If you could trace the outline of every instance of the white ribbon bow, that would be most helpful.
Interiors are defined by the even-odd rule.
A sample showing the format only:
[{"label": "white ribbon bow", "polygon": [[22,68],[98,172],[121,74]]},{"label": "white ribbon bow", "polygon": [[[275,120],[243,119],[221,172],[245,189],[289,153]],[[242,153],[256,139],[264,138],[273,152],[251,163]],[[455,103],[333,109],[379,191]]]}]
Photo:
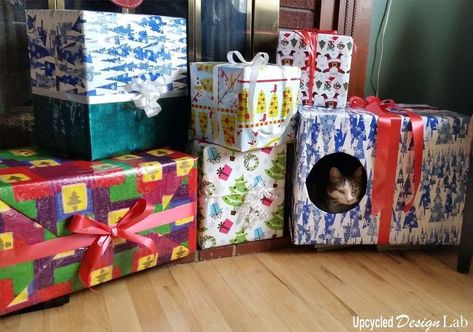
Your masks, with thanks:
[{"label": "white ribbon bow", "polygon": [[[254,108],[254,96],[256,84],[259,68],[269,63],[269,55],[265,52],[261,52],[257,53],[251,61],[246,61],[240,52],[235,50],[236,51],[229,51],[227,54],[227,59],[230,64],[239,64],[235,61],[234,56],[236,56],[241,63],[252,67],[250,75],[249,100],[250,102],[250,109]],[[219,65],[214,67],[213,83],[214,103],[218,108],[218,69]]]},{"label": "white ribbon bow", "polygon": [[125,91],[130,92],[139,92],[139,94],[134,97],[133,100],[136,107],[144,110],[148,118],[155,116],[160,113],[162,109],[158,103],[158,99],[162,96],[161,95],[167,92],[166,80],[162,77],[160,77],[154,81],[144,80],[140,78],[134,78],[131,83],[125,86]]},{"label": "white ribbon bow", "polygon": [[263,183],[259,183],[253,187],[254,188],[249,189],[245,197],[243,204],[238,208],[238,212],[236,216],[237,224],[241,225],[241,230],[245,230],[251,227],[255,223],[265,219],[269,217],[268,212],[263,208],[262,201],[265,197],[266,198],[273,200],[277,198],[272,192],[271,190],[265,187]]}]

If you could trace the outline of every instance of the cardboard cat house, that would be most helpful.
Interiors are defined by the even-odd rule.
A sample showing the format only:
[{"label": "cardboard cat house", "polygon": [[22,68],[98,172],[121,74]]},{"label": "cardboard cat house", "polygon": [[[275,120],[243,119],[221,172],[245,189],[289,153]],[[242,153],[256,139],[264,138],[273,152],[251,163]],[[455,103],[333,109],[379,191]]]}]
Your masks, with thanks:
[{"label": "cardboard cat house", "polygon": [[[396,143],[397,155],[391,168],[376,163],[376,146],[381,130],[378,116],[361,109],[327,109],[303,106],[299,111],[299,128],[297,136],[293,190],[293,208],[290,227],[294,244],[302,245],[326,244],[333,245],[358,244],[437,244],[459,245],[462,224],[473,131],[473,122],[470,117],[452,112],[427,109],[415,109],[422,131],[421,157],[416,165],[411,119],[404,114],[398,113],[400,138]],[[320,179],[327,178],[329,167],[335,165],[346,175],[350,175],[361,163],[364,175],[361,183],[362,199],[342,213],[330,213],[321,208],[326,188]],[[374,191],[394,187],[391,198],[384,195],[373,195]],[[380,187],[380,183],[390,177],[382,172],[391,172],[392,181]],[[383,211],[373,211],[383,200],[387,202]],[[396,149],[392,149],[384,158],[393,158]],[[418,184],[414,181],[416,166],[418,171]]]}]

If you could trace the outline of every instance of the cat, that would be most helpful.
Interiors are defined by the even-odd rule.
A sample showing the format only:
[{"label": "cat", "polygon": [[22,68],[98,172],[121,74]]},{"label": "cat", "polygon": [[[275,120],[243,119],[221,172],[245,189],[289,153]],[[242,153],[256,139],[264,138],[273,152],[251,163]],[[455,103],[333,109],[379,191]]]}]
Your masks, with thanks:
[{"label": "cat", "polygon": [[348,211],[361,200],[362,192],[363,171],[362,166],[359,166],[351,176],[345,176],[335,167],[331,167],[329,171],[329,177],[327,185],[326,196],[324,200],[324,206],[326,211],[332,213],[338,213]]}]

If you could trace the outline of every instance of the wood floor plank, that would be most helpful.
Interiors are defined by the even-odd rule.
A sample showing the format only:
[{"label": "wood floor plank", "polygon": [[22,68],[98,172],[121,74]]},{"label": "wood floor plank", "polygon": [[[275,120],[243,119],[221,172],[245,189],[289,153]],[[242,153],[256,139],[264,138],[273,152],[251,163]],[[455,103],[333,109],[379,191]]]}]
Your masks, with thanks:
[{"label": "wood floor plank", "polygon": [[[399,314],[406,314],[413,319],[440,319],[445,315],[453,319],[462,316],[468,320],[470,331],[473,326],[473,275],[458,274],[454,268],[456,255],[455,248],[441,253],[425,251],[379,252],[359,249],[316,252],[312,249],[296,248],[180,265],[170,265],[146,271],[96,287],[97,293],[86,290],[72,295],[70,303],[61,307],[4,318],[0,318],[0,331],[17,332],[63,332],[172,331],[353,331],[353,317],[369,318],[386,317]],[[456,328],[448,331],[468,331],[469,329]],[[425,327],[408,331],[425,331]]]},{"label": "wood floor plank", "polygon": [[163,309],[158,299],[157,295],[153,290],[153,286],[150,280],[153,276],[152,272],[145,275],[138,274],[128,277],[126,280],[128,291],[132,296],[133,305],[134,305],[142,331],[147,332],[157,331],[157,329],[165,331],[170,331],[171,327]]},{"label": "wood floor plank", "polygon": [[377,264],[382,264],[387,273],[393,273],[399,280],[411,285],[429,294],[434,298],[443,303],[451,309],[460,314],[469,314],[473,319],[473,307],[472,303],[473,289],[465,292],[462,288],[457,286],[457,283],[461,283],[460,279],[465,279],[459,272],[453,281],[446,278],[441,274],[434,273],[425,266],[412,263],[407,259],[405,255],[395,255],[391,253],[384,253],[381,255],[365,255],[365,258],[371,260]]},{"label": "wood floor plank", "polygon": [[248,331],[253,330],[262,331],[265,326],[241,301],[229,284],[219,272],[213,263],[209,261],[202,263],[193,265],[194,270],[205,285],[207,290],[214,300],[215,303],[233,331]]},{"label": "wood floor plank", "polygon": [[170,270],[175,267],[166,266],[161,268],[143,272],[148,274],[155,293],[160,305],[163,309],[168,322],[171,327],[172,331],[199,331],[199,320],[194,315],[184,295],[184,291],[179,287]]},{"label": "wood floor plank", "polygon": [[[276,312],[279,316],[283,317],[286,324],[292,329],[298,331],[321,331],[325,330],[331,326],[333,327],[333,320],[332,325],[315,314],[308,306],[306,302],[295,294],[278,276],[273,273],[255,257],[257,259],[249,260],[245,257],[241,256],[233,259],[237,268],[250,282],[251,290],[263,298],[266,302],[271,303],[270,309]],[[288,310],[293,307],[297,307],[299,310]]]},{"label": "wood floor plank", "polygon": [[103,295],[108,316],[113,318],[109,320],[112,332],[119,332],[140,331],[141,329],[137,313],[133,304],[132,297],[127,288],[125,279],[121,279],[103,285],[100,287],[100,291]]},{"label": "wood floor plank", "polygon": [[212,261],[212,262],[231,288],[237,295],[240,301],[252,314],[258,325],[262,324],[264,327],[263,331],[288,331],[291,327],[285,319],[285,317],[278,314],[272,307],[273,303],[261,296],[255,288],[253,281],[246,276],[240,271],[235,263],[236,256],[230,259],[223,259]]},{"label": "wood floor plank", "polygon": [[[171,271],[171,272],[180,288],[183,290],[183,294],[187,301],[195,318],[198,318],[197,322],[202,331],[231,331],[230,327],[209,293],[201,279],[196,274],[193,270],[193,264],[176,265]],[[202,324],[202,320],[206,322],[206,324]]]}]

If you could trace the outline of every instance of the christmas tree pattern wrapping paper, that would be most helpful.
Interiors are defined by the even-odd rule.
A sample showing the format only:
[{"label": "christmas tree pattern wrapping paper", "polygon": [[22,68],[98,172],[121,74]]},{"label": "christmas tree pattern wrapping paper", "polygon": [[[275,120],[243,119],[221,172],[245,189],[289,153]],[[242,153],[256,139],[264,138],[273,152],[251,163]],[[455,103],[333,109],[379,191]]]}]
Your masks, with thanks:
[{"label": "christmas tree pattern wrapping paper", "polygon": [[[193,132],[196,139],[201,139],[239,151],[247,151],[286,143],[294,140],[295,132],[295,124],[293,117],[297,110],[297,98],[300,86],[300,69],[295,67],[264,65],[257,68],[247,64],[200,62],[190,64],[191,78],[191,99]],[[256,81],[251,83],[252,70],[258,71]],[[214,86],[219,90],[214,97]],[[217,104],[213,98],[219,99]],[[213,82],[216,77],[218,82]]]},{"label": "christmas tree pattern wrapping paper", "polygon": [[27,10],[26,15],[33,93],[50,95],[50,93],[60,92],[64,95],[99,96],[115,95],[126,93],[125,86],[137,77],[153,81],[160,77],[165,79],[168,91],[180,91],[185,94],[186,86],[187,57],[186,34],[186,19],[151,15],[137,15],[117,13],[70,10]]},{"label": "christmas tree pattern wrapping paper", "polygon": [[[316,50],[311,51],[302,35],[295,31],[280,31],[276,59],[276,63],[280,65],[296,66],[302,69],[301,82],[301,94],[300,99],[303,105],[307,105],[322,106],[332,108],[342,108],[346,106],[350,73],[352,54],[354,46],[353,37],[335,34],[317,33],[317,41]],[[311,73],[310,56],[314,57],[315,68],[312,68],[313,74],[312,85],[310,79]],[[310,89],[312,89],[312,93],[310,97]]]},{"label": "christmas tree pattern wrapping paper", "polygon": [[236,152],[217,145],[201,142],[195,142],[194,149],[199,156],[199,210],[198,241],[201,249],[278,237],[282,237],[284,222],[284,193],[286,162],[286,146],[282,145],[249,152]]},{"label": "christmas tree pattern wrapping paper", "polygon": [[[186,110],[187,74],[186,19],[157,16],[66,10],[26,10],[27,23],[36,141],[38,145],[64,155],[91,160],[101,159],[130,152],[141,151],[157,146],[167,146],[176,140],[184,141],[188,130],[183,125],[178,137],[168,129],[169,123],[175,121],[175,109]],[[151,90],[160,92],[159,99],[149,94]],[[133,83],[133,92],[125,87]],[[156,101],[162,109],[160,113]]]},{"label": "christmas tree pattern wrapping paper", "polygon": [[[371,212],[373,203],[373,174],[375,162],[375,148],[377,137],[378,117],[367,112],[353,109],[338,109],[330,110],[319,108],[305,107],[300,110],[300,126],[298,131],[294,177],[293,200],[294,205],[291,223],[292,236],[295,244],[378,244],[380,222],[379,213],[373,216]],[[388,225],[389,233],[389,244],[438,244],[455,245],[459,244],[463,216],[473,129],[473,122],[470,117],[449,111],[413,108],[414,112],[421,116],[423,125],[423,148],[420,184],[410,211],[403,211],[405,205],[411,199],[415,187],[413,183],[413,165],[414,153],[411,123],[407,116],[402,116],[401,129],[392,207],[392,217]],[[320,209],[310,200],[306,183],[309,173],[321,158],[337,152],[343,152],[357,158],[365,169],[367,178],[366,193],[358,205],[344,213],[331,214]]]},{"label": "christmas tree pattern wrapping paper", "polygon": [[[63,160],[31,149],[18,149],[0,151],[0,315],[82,289],[84,285],[79,278],[78,272],[88,248],[81,247],[59,252],[56,245],[51,247],[54,254],[29,260],[25,259],[14,264],[7,264],[12,251],[20,256],[27,250],[37,251],[34,246],[46,245],[50,241],[58,241],[62,244],[78,234],[71,234],[68,227],[73,216],[84,215],[110,227],[119,226],[122,218],[138,200],[143,199],[151,206],[151,217],[162,221],[157,225],[138,233],[155,242],[157,254],[150,253],[145,247],[117,236],[90,272],[90,284],[94,285],[186,256],[196,250],[196,235],[197,163],[195,158],[182,153],[164,149],[152,150],[138,154],[121,156],[106,160],[94,162]],[[164,221],[164,214],[170,214],[178,219]]]}]

